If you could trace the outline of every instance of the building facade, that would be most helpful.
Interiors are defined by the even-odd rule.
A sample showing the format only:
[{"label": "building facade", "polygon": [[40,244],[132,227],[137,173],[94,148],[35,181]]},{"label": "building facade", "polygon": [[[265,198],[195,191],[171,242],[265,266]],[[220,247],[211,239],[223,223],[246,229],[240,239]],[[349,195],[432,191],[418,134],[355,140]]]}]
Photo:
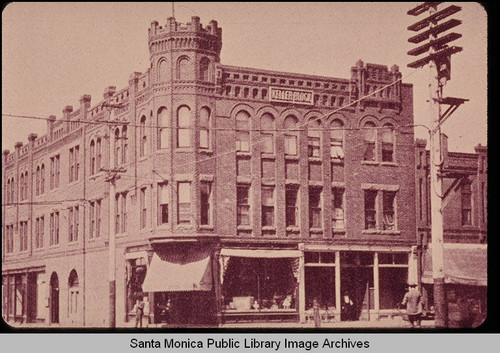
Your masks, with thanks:
[{"label": "building facade", "polygon": [[[488,159],[486,146],[477,145],[474,153],[460,153],[448,151],[447,135],[443,135],[441,140],[443,155],[441,163],[442,190],[438,191],[442,197],[443,218],[444,266],[446,289],[446,295],[448,302],[448,326],[453,327],[477,327],[486,319],[487,305],[487,178]],[[433,283],[430,224],[430,196],[433,191],[430,186],[430,154],[426,149],[426,141],[417,139],[415,153],[416,166],[417,232],[419,247],[420,271],[419,275],[428,310],[433,304]]]},{"label": "building facade", "polygon": [[[3,152],[2,315],[9,322],[34,322],[64,326],[108,327],[109,277],[116,277],[116,325],[125,326],[135,318],[134,304],[139,295],[146,300],[145,311],[152,323],[213,325],[230,320],[309,319],[314,298],[320,303],[323,317],[344,320],[375,319],[395,311],[404,294],[407,282],[417,282],[415,158],[412,85],[403,83],[398,67],[356,62],[349,78],[334,78],[229,66],[221,63],[222,31],[215,20],[204,26],[196,16],[186,25],[169,18],[163,28],[154,20],[149,29],[150,68],[144,73],[133,73],[124,89],[108,86],[101,101],[92,106],[90,96],[83,94],[78,110],[67,105],[60,120],[49,116],[46,136],[28,135],[28,144],[17,143],[13,152]],[[348,313],[341,310],[343,295],[348,295],[354,304]],[[117,244],[113,256],[110,245]]]}]

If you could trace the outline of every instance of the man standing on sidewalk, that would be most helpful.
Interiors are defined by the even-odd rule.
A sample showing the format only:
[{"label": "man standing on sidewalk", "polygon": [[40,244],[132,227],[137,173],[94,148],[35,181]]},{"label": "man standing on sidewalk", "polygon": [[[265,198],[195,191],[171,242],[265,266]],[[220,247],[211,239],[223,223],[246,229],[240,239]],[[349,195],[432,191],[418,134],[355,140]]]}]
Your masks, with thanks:
[{"label": "man standing on sidewalk", "polygon": [[406,305],[407,314],[412,327],[415,327],[415,323],[419,327],[421,327],[422,302],[421,294],[418,291],[415,284],[409,284],[409,291],[405,295],[403,300],[402,305]]}]

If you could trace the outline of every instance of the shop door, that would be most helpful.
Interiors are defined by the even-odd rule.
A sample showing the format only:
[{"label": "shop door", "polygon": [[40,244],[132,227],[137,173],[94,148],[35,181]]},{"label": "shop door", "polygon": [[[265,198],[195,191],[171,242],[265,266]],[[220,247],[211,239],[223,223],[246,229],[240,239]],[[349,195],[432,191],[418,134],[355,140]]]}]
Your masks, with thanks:
[{"label": "shop door", "polygon": [[37,293],[37,273],[28,273],[27,282],[27,322],[36,322],[37,306],[37,300],[38,302]]},{"label": "shop door", "polygon": [[59,323],[59,286],[58,277],[56,273],[55,272],[51,275],[50,284],[50,323]]}]

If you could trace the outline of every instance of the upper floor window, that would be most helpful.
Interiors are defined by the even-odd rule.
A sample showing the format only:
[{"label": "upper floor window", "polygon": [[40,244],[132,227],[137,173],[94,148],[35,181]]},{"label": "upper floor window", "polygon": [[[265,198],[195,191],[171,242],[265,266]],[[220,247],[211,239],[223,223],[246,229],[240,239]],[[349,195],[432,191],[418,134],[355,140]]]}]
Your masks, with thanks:
[{"label": "upper floor window", "polygon": [[21,173],[20,178],[20,186],[19,184],[20,188],[20,200],[24,200],[24,184],[25,186],[24,179],[24,173]]},{"label": "upper floor window", "polygon": [[298,226],[298,186],[293,186],[287,185],[285,189],[286,219],[286,227],[293,226]]},{"label": "upper floor window", "polygon": [[365,123],[363,127],[364,145],[365,146],[364,151],[364,161],[375,161],[376,157],[376,133],[375,124],[370,121]]},{"label": "upper floor window", "polygon": [[377,229],[377,213],[376,211],[377,191],[371,190],[365,190],[364,193],[365,215],[365,229]]},{"label": "upper floor window", "polygon": [[332,227],[334,228],[341,229],[345,228],[344,217],[344,188],[334,187],[332,190],[332,206],[333,210],[332,215]]},{"label": "upper floor window", "polygon": [[200,225],[212,225],[212,183],[207,181],[202,181],[200,184]]},{"label": "upper floor window", "polygon": [[200,148],[205,149],[209,149],[210,147],[210,111],[207,107],[202,107],[200,111],[199,123],[200,139]]},{"label": "upper floor window", "polygon": [[296,117],[292,116],[288,116],[284,122],[284,127],[286,131],[284,138],[284,149],[285,155],[292,155],[296,156],[298,152],[298,136],[297,125],[298,121]]},{"label": "upper floor window", "polygon": [[40,166],[37,166],[36,173],[36,178],[35,191],[35,195],[39,195],[40,193]]},{"label": "upper floor window", "polygon": [[94,175],[96,172],[96,155],[95,142],[93,139],[90,143],[89,153],[90,163],[90,175]]},{"label": "upper floor window", "polygon": [[40,174],[40,194],[44,194],[45,190],[45,165],[43,164],[41,165]]},{"label": "upper floor window", "polygon": [[127,193],[117,193],[115,196],[115,234],[121,233],[126,233],[127,217]]},{"label": "upper floor window", "polygon": [[243,225],[247,226],[250,225],[250,210],[249,195],[250,187],[246,185],[238,185],[237,188],[237,225]]},{"label": "upper floor window", "polygon": [[274,186],[263,186],[261,191],[262,193],[262,226],[274,226],[274,212],[275,208],[274,199]]},{"label": "upper floor window", "polygon": [[396,193],[391,191],[383,191],[383,230],[395,230],[395,199]]},{"label": "upper floor window", "polygon": [[168,148],[169,140],[169,123],[167,108],[163,107],[158,110],[157,117],[157,125],[158,141],[157,148],[159,149],[163,149]]},{"label": "upper floor window", "polygon": [[120,163],[121,154],[120,137],[120,130],[117,128],[114,133],[114,167],[117,167]]},{"label": "upper floor window", "polygon": [[76,241],[78,240],[79,226],[79,206],[75,206],[68,209],[68,241],[71,242]]},{"label": "upper floor window", "polygon": [[461,190],[461,195],[462,215],[462,225],[472,225],[472,190],[470,181],[466,180],[462,181]]},{"label": "upper floor window", "polygon": [[16,179],[12,178],[11,183],[11,201],[13,204],[16,200],[16,195],[15,180]]},{"label": "upper floor window", "polygon": [[75,147],[69,149],[69,182],[77,181],[78,180],[79,168],[79,146],[75,146]]},{"label": "upper floor window", "polygon": [[144,229],[146,227],[147,219],[146,195],[146,190],[147,190],[145,187],[140,189],[139,199],[140,213],[140,229]]},{"label": "upper floor window", "polygon": [[319,120],[311,119],[308,125],[308,157],[320,157],[321,135],[321,124]]},{"label": "upper floor window", "polygon": [[139,155],[140,157],[144,157],[146,155],[147,141],[146,121],[146,116],[142,116],[140,120],[140,151]]},{"label": "upper floor window", "polygon": [[342,121],[336,119],[331,122],[330,137],[330,152],[331,158],[335,159],[339,159],[339,160],[344,158],[344,148],[343,144],[344,136],[343,125]]},{"label": "upper floor window", "polygon": [[100,236],[101,214],[101,200],[95,200],[97,201],[92,201],[90,202],[89,213],[89,238],[99,237]]},{"label": "upper floor window", "polygon": [[59,244],[59,213],[58,211],[50,214],[50,245],[54,245]]},{"label": "upper floor window", "polygon": [[319,187],[309,187],[309,222],[310,228],[321,228],[322,224],[321,217],[321,197],[322,189]]},{"label": "upper floor window", "polygon": [[178,182],[177,186],[178,200],[178,224],[189,224],[191,220],[191,182]]},{"label": "upper floor window", "polygon": [[24,195],[24,199],[27,200],[29,196],[29,186],[30,184],[28,171],[26,171],[24,177],[24,190],[25,194]]},{"label": "upper floor window", "polygon": [[236,116],[236,150],[238,151],[249,152],[250,144],[250,134],[249,130],[250,126],[250,115],[244,111],[239,111]]},{"label": "upper floor window", "polygon": [[98,138],[96,142],[96,153],[95,168],[95,172],[99,172],[102,166],[102,147],[101,138]]},{"label": "upper floor window", "polygon": [[6,228],[6,239],[5,241],[6,253],[12,253],[14,250],[14,226],[12,225],[7,225]]},{"label": "upper floor window", "polygon": [[157,197],[158,201],[158,225],[165,224],[169,223],[169,212],[168,208],[170,195],[169,194],[168,187],[168,183],[164,182],[165,183],[159,183],[158,186],[158,193]]},{"label": "upper floor window", "polygon": [[26,251],[28,248],[28,221],[21,221],[19,225],[19,229],[20,247],[19,251]]},{"label": "upper floor window", "polygon": [[210,81],[210,60],[207,58],[202,58],[200,62],[200,80],[205,81],[205,82]]},{"label": "upper floor window", "polygon": [[42,216],[36,218],[35,237],[35,248],[41,248],[43,247],[44,233],[44,217]]},{"label": "upper floor window", "polygon": [[191,120],[190,117],[190,110],[187,106],[183,106],[178,109],[177,116],[177,147],[190,147],[190,130],[191,132],[190,125]]},{"label": "upper floor window", "polygon": [[261,153],[274,153],[274,130],[275,132],[274,123],[274,117],[270,114],[267,113],[262,116],[261,121],[261,137],[262,141],[261,146]]},{"label": "upper floor window", "polygon": [[127,163],[128,145],[127,131],[127,127],[123,125],[122,129],[122,133],[121,140],[122,150],[121,163],[123,164]]},{"label": "upper floor window", "polygon": [[51,189],[57,188],[59,187],[60,175],[60,157],[61,156],[57,155],[53,157],[52,157],[50,161],[51,163],[51,178],[50,183]]},{"label": "upper floor window", "polygon": [[381,138],[382,142],[382,161],[385,162],[394,162],[394,128],[392,124],[385,124],[383,129],[382,130],[382,134]]},{"label": "upper floor window", "polygon": [[189,78],[189,59],[185,57],[178,59],[177,70],[177,79],[182,80],[188,80]]}]

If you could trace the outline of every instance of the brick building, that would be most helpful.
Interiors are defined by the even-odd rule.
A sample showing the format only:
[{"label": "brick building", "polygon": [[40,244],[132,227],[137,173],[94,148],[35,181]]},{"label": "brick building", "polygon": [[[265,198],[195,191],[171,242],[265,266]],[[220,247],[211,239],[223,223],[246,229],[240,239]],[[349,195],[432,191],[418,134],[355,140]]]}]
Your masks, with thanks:
[{"label": "brick building", "polygon": [[[442,135],[442,190],[439,191],[442,196],[445,282],[448,302],[449,322],[450,327],[466,327],[477,326],[482,323],[486,316],[487,292],[487,164],[487,147],[479,145],[475,147],[475,153],[457,153],[448,151],[447,135]],[[430,154],[426,149],[426,141],[417,139],[415,153],[416,166],[417,236],[422,250],[420,258],[420,277],[424,295],[428,295],[427,306],[433,306],[433,283],[430,228],[430,197],[431,193],[429,172]]]},{"label": "brick building", "polygon": [[5,320],[72,326],[104,327],[108,325],[108,286],[109,240],[116,239],[116,320],[119,327],[134,319],[134,304],[138,295],[146,299],[146,313],[153,322],[214,324],[218,321],[242,319],[265,320],[273,318],[305,321],[310,314],[314,297],[321,303],[322,315],[340,317],[343,293],[349,294],[354,306],[341,320],[376,319],[395,310],[409,281],[416,281],[416,215],[412,85],[402,83],[398,67],[355,62],[347,79],[234,67],[220,63],[222,32],[214,20],[204,27],[196,16],[183,25],[170,18],[163,28],[154,20],[149,29],[150,68],[143,73],[133,73],[126,88],[107,87],[102,100],[92,106],[90,96],[83,94],[78,110],[67,105],[60,120],[52,116],[47,120],[47,135],[28,135],[28,144],[17,143],[13,152],[3,151],[3,181],[2,312]]}]

